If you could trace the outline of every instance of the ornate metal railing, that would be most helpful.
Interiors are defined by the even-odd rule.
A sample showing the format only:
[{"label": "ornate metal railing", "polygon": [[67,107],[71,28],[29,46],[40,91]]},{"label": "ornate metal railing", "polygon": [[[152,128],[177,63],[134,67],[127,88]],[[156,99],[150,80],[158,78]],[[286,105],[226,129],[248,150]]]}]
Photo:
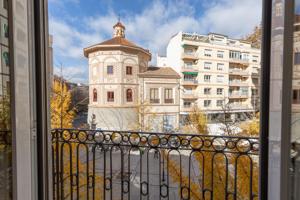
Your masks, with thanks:
[{"label": "ornate metal railing", "polygon": [[258,155],[259,147],[258,138],[226,136],[160,133],[91,130],[56,129],[52,131],[53,181],[54,199],[155,199],[169,199],[173,200],[180,199],[258,199]]}]

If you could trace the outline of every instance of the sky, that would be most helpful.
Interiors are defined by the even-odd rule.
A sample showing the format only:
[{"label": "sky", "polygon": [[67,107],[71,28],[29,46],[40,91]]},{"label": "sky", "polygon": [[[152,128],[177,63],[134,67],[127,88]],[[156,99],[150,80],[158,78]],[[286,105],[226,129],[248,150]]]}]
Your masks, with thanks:
[{"label": "sky", "polygon": [[99,43],[112,37],[113,31],[112,27],[118,20],[118,16],[120,16],[121,21],[126,27],[126,38],[141,46],[150,50],[154,59],[158,53],[160,55],[165,55],[166,46],[170,38],[179,31],[203,34],[213,32],[228,35],[229,37],[238,39],[244,37],[252,31],[261,21],[261,0],[48,0],[49,4],[49,31],[53,38],[54,62],[54,73],[59,73],[62,66],[63,76],[71,81],[84,83],[88,83],[88,64],[87,59],[83,55],[83,48]]}]

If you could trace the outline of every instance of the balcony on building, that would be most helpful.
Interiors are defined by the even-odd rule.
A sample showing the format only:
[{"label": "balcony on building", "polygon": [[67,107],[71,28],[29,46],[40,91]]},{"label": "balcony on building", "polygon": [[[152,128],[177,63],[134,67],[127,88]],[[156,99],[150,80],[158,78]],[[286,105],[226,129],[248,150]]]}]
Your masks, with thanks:
[{"label": "balcony on building", "polygon": [[183,60],[198,60],[198,53],[197,55],[196,50],[187,50],[185,49],[181,56]]},{"label": "balcony on building", "polygon": [[241,98],[249,98],[249,94],[248,93],[244,93],[239,91],[235,92],[229,92],[228,98],[232,99]]},{"label": "balcony on building", "polygon": [[231,63],[234,64],[238,64],[244,66],[248,66],[249,64],[249,60],[248,59],[244,59],[230,58],[229,61],[230,65]]},{"label": "balcony on building", "polygon": [[259,69],[253,69],[253,70],[251,74],[252,78],[259,78],[260,76],[260,74]]},{"label": "balcony on building", "polygon": [[194,79],[183,79],[181,84],[184,86],[198,86],[198,80]]},{"label": "balcony on building", "polygon": [[182,95],[182,99],[194,100],[198,99],[198,97],[196,93],[194,92],[190,93],[183,93]]},{"label": "balcony on building", "polygon": [[230,80],[229,82],[229,86],[238,87],[243,86],[247,86],[250,84],[248,82],[240,80]]},{"label": "balcony on building", "polygon": [[183,76],[182,83],[180,83],[184,86],[197,86],[198,84],[197,75],[198,77],[198,72],[184,71],[186,72],[182,72]]},{"label": "balcony on building", "polygon": [[246,104],[240,103],[231,103],[230,105],[230,109],[234,111],[235,110],[252,110],[253,109],[252,106]]},{"label": "balcony on building", "polygon": [[182,68],[182,73],[186,73],[184,72],[188,73],[191,72],[195,74],[198,73],[198,67],[195,65],[189,65],[185,64]]},{"label": "balcony on building", "polygon": [[229,53],[229,64],[234,64],[244,66],[248,66],[249,64],[249,54],[247,53],[242,52],[233,50],[230,50]]},{"label": "balcony on building", "polygon": [[229,75],[241,76],[246,77],[250,76],[250,73],[246,70],[239,68],[229,68]]}]

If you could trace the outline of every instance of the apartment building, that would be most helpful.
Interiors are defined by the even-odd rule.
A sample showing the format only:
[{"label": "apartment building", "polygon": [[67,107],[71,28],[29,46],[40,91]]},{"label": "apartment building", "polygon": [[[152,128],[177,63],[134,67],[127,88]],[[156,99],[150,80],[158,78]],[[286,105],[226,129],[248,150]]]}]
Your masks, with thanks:
[{"label": "apartment building", "polygon": [[165,57],[158,57],[158,66],[172,66],[181,76],[180,105],[180,114],[183,116],[187,115],[192,109],[193,106],[197,106],[207,113],[210,118],[217,118],[224,110],[224,104],[230,105],[230,112],[232,112],[232,117],[245,118],[258,109],[259,80],[260,62],[260,50],[252,47],[251,44],[241,40],[232,39],[224,35],[212,33],[206,35],[202,35],[179,32],[171,38],[168,44]]},{"label": "apartment building", "polygon": [[172,123],[176,129],[179,119],[179,98],[178,91],[180,76],[171,68],[166,67],[162,69],[148,66],[152,54],[148,50],[138,46],[125,38],[125,27],[120,21],[113,26],[114,32],[113,38],[103,42],[84,49],[84,55],[89,59],[89,92],[88,123],[93,119],[93,126],[98,128],[115,130],[116,129],[122,130],[145,129],[148,123],[157,124],[150,129],[156,131],[161,131]]}]

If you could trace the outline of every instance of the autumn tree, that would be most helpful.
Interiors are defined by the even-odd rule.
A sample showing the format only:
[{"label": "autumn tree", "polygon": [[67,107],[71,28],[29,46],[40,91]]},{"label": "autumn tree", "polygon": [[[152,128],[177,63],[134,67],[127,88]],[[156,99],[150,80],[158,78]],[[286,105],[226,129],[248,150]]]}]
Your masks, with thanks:
[{"label": "autumn tree", "polygon": [[261,46],[262,33],[262,29],[261,25],[259,25],[255,27],[253,31],[244,38],[244,40],[251,43],[253,47],[260,48]]},{"label": "autumn tree", "polygon": [[[59,79],[54,79],[52,87],[51,99],[50,103],[51,115],[51,128],[53,129],[62,130],[60,138],[69,142],[61,142],[53,143],[54,160],[59,159],[59,162],[64,166],[61,178],[62,186],[64,189],[64,195],[59,198],[66,199],[72,199],[75,195],[78,199],[84,198],[92,192],[88,189],[89,183],[87,178],[88,176],[87,171],[89,171],[88,167],[92,165],[91,161],[85,159],[88,155],[90,150],[88,149],[87,144],[78,144],[79,140],[87,136],[87,132],[83,132],[77,131],[71,133],[69,130],[64,130],[62,129],[72,128],[73,120],[75,116],[76,106],[72,105],[72,99],[71,92],[63,78]],[[103,182],[102,178],[99,174],[95,174],[94,181],[98,183],[95,187],[95,191],[100,194],[102,190]],[[76,186],[72,187],[77,180],[78,179],[78,192],[75,190]],[[95,151],[95,147],[93,147],[92,151]],[[63,159],[59,158],[63,154]],[[78,175],[74,177],[74,173]],[[74,134],[76,136],[74,139]]]},{"label": "autumn tree", "polygon": [[50,103],[51,115],[51,128],[71,128],[72,126],[73,120],[75,116],[75,108],[71,108],[71,93],[67,85],[63,80],[62,78],[60,79],[54,79],[52,87],[51,99]]},{"label": "autumn tree", "polygon": [[0,131],[1,129],[5,130],[9,130],[10,128],[10,122],[11,118],[10,113],[10,99],[9,95],[4,95],[0,96]]},{"label": "autumn tree", "polygon": [[[249,199],[250,193],[249,189],[252,183],[253,192],[257,194],[258,190],[258,161],[253,158],[253,157],[239,153],[236,146],[232,149],[237,153],[229,153],[218,151],[218,148],[222,149],[222,145],[226,145],[225,141],[221,139],[213,141],[216,145],[215,147],[203,147],[204,150],[194,150],[190,156],[195,159],[189,159],[194,160],[192,164],[197,167],[200,174],[197,181],[188,175],[187,169],[180,168],[180,164],[165,151],[163,151],[163,155],[166,160],[168,160],[167,165],[172,181],[182,186],[179,189],[178,194],[193,199],[197,200],[208,199],[220,200],[227,199],[225,190],[232,192],[236,189],[236,198],[240,200]],[[191,138],[190,143],[192,147],[203,145],[204,141],[212,141],[211,137],[207,136],[207,123],[205,115],[200,109],[193,109],[193,111],[189,116],[190,122],[193,128],[196,128],[199,132],[203,141],[195,138]],[[224,135],[230,135],[233,133],[229,125],[225,130]],[[239,147],[241,151],[245,148],[244,144],[240,142]],[[201,192],[207,190],[213,190],[213,193],[209,194],[208,192],[204,193]],[[189,187],[191,190],[181,190],[182,187]],[[238,142],[235,138],[230,142]],[[230,130],[227,133],[226,130]]]},{"label": "autumn tree", "polygon": [[241,134],[247,136],[251,136],[258,137],[259,135],[260,126],[259,122],[259,118],[255,118],[257,117],[253,118],[252,120],[245,122],[240,125],[241,131],[242,129]]}]

